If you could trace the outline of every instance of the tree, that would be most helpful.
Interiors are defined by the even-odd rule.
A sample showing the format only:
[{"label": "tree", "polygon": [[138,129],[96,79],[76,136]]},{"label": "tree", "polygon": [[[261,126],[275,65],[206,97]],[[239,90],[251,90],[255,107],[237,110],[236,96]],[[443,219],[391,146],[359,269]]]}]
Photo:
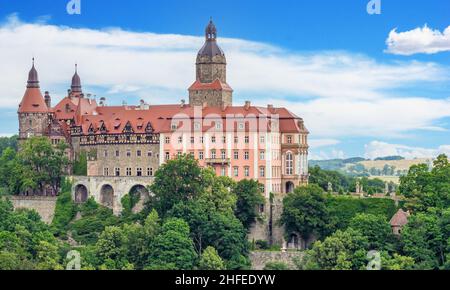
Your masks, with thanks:
[{"label": "tree", "polygon": [[225,266],[223,261],[219,255],[217,251],[217,250],[210,246],[205,249],[205,250],[202,254],[199,263],[199,269],[202,270],[225,270]]},{"label": "tree", "polygon": [[235,212],[236,217],[241,221],[245,228],[249,229],[259,215],[257,211],[259,205],[264,204],[265,200],[261,193],[260,186],[258,182],[254,180],[243,180],[238,182],[234,190],[237,200]]},{"label": "tree", "polygon": [[58,249],[57,245],[50,243],[46,241],[40,241],[37,251],[37,269],[40,270],[63,270],[64,268],[59,262],[60,257],[58,253]]},{"label": "tree", "polygon": [[308,185],[308,186],[296,188],[294,192],[287,195],[283,202],[283,212],[281,216],[281,222],[285,227],[288,234],[293,233],[298,233],[306,240],[312,235],[324,236],[328,230],[330,220],[328,211],[325,204],[326,200],[324,191],[317,185]]},{"label": "tree", "polygon": [[369,249],[381,251],[382,250],[387,250],[391,251],[394,250],[393,240],[393,236],[390,224],[389,223],[384,216],[379,215],[367,214],[359,214],[350,221],[350,227],[358,231],[365,236],[366,236],[369,242]]},{"label": "tree", "polygon": [[316,242],[311,250],[306,253],[306,258],[300,263],[300,268],[307,269],[334,270],[360,270],[365,269],[367,263],[368,241],[367,237],[363,236],[359,231],[350,228],[344,231],[337,230],[333,235],[326,238],[323,242],[321,241]]},{"label": "tree", "polygon": [[394,253],[392,257],[387,253],[383,251],[381,258],[381,262],[382,270],[412,270],[414,267],[415,263],[414,258],[400,255],[396,253]]},{"label": "tree", "polygon": [[417,269],[436,269],[440,263],[443,263],[444,257],[445,242],[439,225],[439,221],[437,216],[433,214],[417,213],[409,218],[409,223],[402,229],[402,236],[403,250],[406,255],[415,259]]},{"label": "tree", "polygon": [[150,190],[154,195],[150,200],[150,204],[152,208],[156,209],[161,217],[165,217],[166,213],[176,204],[180,202],[186,202],[189,200],[199,196],[203,189],[204,185],[204,177],[202,174],[202,170],[195,159],[188,155],[184,155],[174,160],[169,161],[160,167],[160,168],[155,174],[154,183],[151,185]]},{"label": "tree", "polygon": [[175,218],[169,218],[164,224],[159,235],[156,236],[151,248],[151,254],[148,261],[147,269],[183,270],[188,270],[193,269],[197,259],[192,240],[190,238],[190,232],[188,224],[184,220]]},{"label": "tree", "polygon": [[101,233],[99,238],[96,244],[96,252],[99,257],[103,269],[107,269],[111,270],[116,269],[120,269],[129,262],[126,259],[126,250],[125,246],[127,237],[124,234],[123,230],[116,226],[105,227],[105,230]]}]

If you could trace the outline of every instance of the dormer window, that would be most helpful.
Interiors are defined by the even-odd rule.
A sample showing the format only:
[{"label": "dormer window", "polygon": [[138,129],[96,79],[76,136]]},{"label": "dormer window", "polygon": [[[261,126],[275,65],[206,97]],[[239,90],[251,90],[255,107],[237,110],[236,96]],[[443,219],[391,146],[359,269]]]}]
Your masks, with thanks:
[{"label": "dormer window", "polygon": [[123,132],[124,133],[134,133],[134,131],[130,122],[128,122],[125,126]]},{"label": "dormer window", "polygon": [[146,127],[146,133],[153,133],[154,131],[154,130],[150,122],[149,122]]},{"label": "dormer window", "polygon": [[91,124],[88,130],[89,135],[90,134],[94,134],[95,132],[94,126]]}]

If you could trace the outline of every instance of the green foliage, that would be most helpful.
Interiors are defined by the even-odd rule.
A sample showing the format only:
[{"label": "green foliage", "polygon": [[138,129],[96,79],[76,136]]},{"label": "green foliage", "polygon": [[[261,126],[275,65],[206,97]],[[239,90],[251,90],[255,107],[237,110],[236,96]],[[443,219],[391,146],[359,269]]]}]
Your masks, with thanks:
[{"label": "green foliage", "polygon": [[411,257],[403,256],[396,253],[394,253],[392,257],[388,254],[385,252],[383,252],[381,258],[381,262],[382,270],[413,270],[414,268],[415,262],[413,258]]},{"label": "green foliage", "polygon": [[72,199],[71,188],[71,183],[65,180],[62,187],[61,193],[58,197],[56,204],[55,212],[53,220],[52,225],[55,229],[55,234],[64,236],[68,228],[69,224],[74,218],[76,214],[77,210],[77,206],[75,204]]},{"label": "green foliage", "polygon": [[81,151],[79,155],[76,159],[73,165],[73,174],[76,176],[87,176],[87,155],[85,151]]},{"label": "green foliage", "polygon": [[328,195],[326,198],[326,206],[329,212],[331,219],[329,226],[332,231],[339,229],[346,229],[349,225],[351,219],[360,213],[366,213],[384,217],[388,220],[398,211],[394,201],[389,199],[382,199],[376,198],[364,199],[356,198],[349,196],[334,196]]},{"label": "green foliage", "polygon": [[10,148],[14,151],[17,151],[18,147],[18,137],[19,136],[15,135],[11,137],[0,137],[0,155],[2,155],[4,150],[8,149],[6,148]]},{"label": "green foliage", "polygon": [[205,250],[202,254],[199,263],[199,270],[225,270],[225,266],[223,261],[219,255],[217,251],[217,250],[210,246],[205,249]]},{"label": "green foliage", "polygon": [[282,271],[289,270],[289,266],[286,264],[282,262],[270,262],[265,265],[264,270],[271,271]]},{"label": "green foliage", "polygon": [[325,202],[326,200],[324,191],[317,185],[313,184],[305,187],[297,187],[294,192],[287,195],[283,202],[283,212],[280,221],[285,227],[288,235],[292,233],[299,233],[304,239],[308,239],[312,234],[320,237],[324,235],[328,232],[328,228],[330,217]]},{"label": "green foliage", "polygon": [[366,237],[368,238],[369,244],[369,249],[373,250],[382,251],[380,250],[393,251],[394,249],[394,238],[391,227],[388,221],[385,216],[369,214],[357,214],[350,222],[350,227],[358,231]]},{"label": "green foliage", "polygon": [[303,269],[318,270],[363,270],[367,264],[367,253],[369,246],[368,238],[364,236],[358,231],[350,228],[344,231],[338,230],[332,235],[326,238],[323,242],[321,241],[316,242],[311,250],[307,251],[306,256],[300,263],[299,268]]},{"label": "green foliage", "polygon": [[399,189],[401,194],[410,199],[409,207],[418,211],[426,211],[430,208],[439,208],[441,209],[450,207],[450,165],[446,155],[441,155],[435,160],[433,169],[430,171],[426,164],[415,165],[411,167],[407,175],[400,178],[401,183]]},{"label": "green foliage", "polygon": [[264,204],[265,200],[261,193],[260,186],[258,182],[254,180],[243,180],[238,182],[234,189],[234,192],[237,197],[237,200],[235,212],[236,216],[248,230],[255,221],[258,216],[258,205]]},{"label": "green foliage", "polygon": [[193,269],[197,256],[194,249],[193,243],[190,237],[190,232],[188,224],[184,221],[180,219],[171,218],[166,221],[161,229],[161,233],[156,236],[153,243],[152,242],[151,253],[149,259],[148,269],[166,269],[166,267],[172,270],[186,270]]},{"label": "green foliage", "polygon": [[443,252],[445,249],[445,245],[446,241],[443,235],[439,224],[439,220],[438,216],[431,214],[418,213],[418,214],[411,216],[407,225],[403,228],[402,233],[403,250],[406,255],[415,259],[417,269],[437,269],[440,264],[444,263],[443,258]]}]

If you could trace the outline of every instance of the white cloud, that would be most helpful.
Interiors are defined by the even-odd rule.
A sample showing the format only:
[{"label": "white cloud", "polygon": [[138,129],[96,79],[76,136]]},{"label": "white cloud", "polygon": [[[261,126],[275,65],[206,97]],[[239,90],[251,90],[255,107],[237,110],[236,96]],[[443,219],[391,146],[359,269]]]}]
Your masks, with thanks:
[{"label": "white cloud", "polygon": [[384,142],[378,141],[373,141],[366,145],[365,146],[365,158],[374,159],[379,157],[394,156],[402,156],[408,159],[421,158],[426,158],[435,157],[441,154],[446,154],[450,157],[450,145],[443,145],[438,147],[434,149],[428,148],[414,147],[397,144],[392,144]]},{"label": "white cloud", "polygon": [[336,145],[340,143],[340,141],[335,139],[310,139],[308,142],[311,148],[314,149],[327,146]]},{"label": "white cloud", "polygon": [[421,28],[419,27],[409,31],[399,32],[395,29],[391,31],[387,40],[386,43],[388,47],[386,52],[401,55],[411,55],[419,53],[432,54],[446,51],[450,51],[450,26],[448,27],[442,32],[438,30],[433,30],[426,25]]},{"label": "white cloud", "polygon": [[[399,88],[405,89],[409,84],[435,82],[449,79],[450,72],[437,64],[412,61],[408,62],[380,63],[366,56],[343,52],[296,53],[268,44],[237,39],[221,38],[220,43],[227,55],[229,67],[228,81],[235,90],[236,100],[248,99],[260,105],[271,103],[278,106],[285,106],[304,118],[313,136],[320,139],[336,139],[343,136],[397,136],[414,129],[433,130],[446,130],[441,126],[435,124],[437,120],[450,116],[450,99],[430,99],[422,97],[395,97],[386,92]],[[23,95],[31,57],[35,55],[42,89],[50,91],[54,100],[61,98],[70,84],[75,62],[79,63],[79,72],[86,92],[101,96],[108,94],[106,102],[118,104],[124,99],[130,103],[142,98],[151,103],[178,103],[180,99],[187,99],[187,89],[195,79],[195,55],[204,42],[204,37],[124,31],[118,28],[99,30],[75,28],[38,23],[23,23],[14,15],[0,26],[0,54],[2,58],[0,69],[2,93],[0,97],[0,107],[15,110]]]},{"label": "white cloud", "polygon": [[328,152],[321,150],[316,153],[313,151],[310,153],[309,158],[311,160],[321,160],[340,159],[344,159],[346,158],[346,154],[341,150],[333,149],[329,152]]}]

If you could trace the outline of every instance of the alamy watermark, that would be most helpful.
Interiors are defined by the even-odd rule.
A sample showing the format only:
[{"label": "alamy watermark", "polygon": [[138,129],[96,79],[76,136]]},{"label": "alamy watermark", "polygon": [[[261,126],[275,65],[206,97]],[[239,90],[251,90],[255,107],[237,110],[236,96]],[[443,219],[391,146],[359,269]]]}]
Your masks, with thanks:
[{"label": "alamy watermark", "polygon": [[369,261],[367,265],[367,270],[381,270],[381,253],[377,251],[371,250],[373,251],[369,251],[367,255],[367,260]]},{"label": "alamy watermark", "polygon": [[368,4],[367,5],[367,13],[370,15],[380,15],[381,13],[381,0],[370,0]]},{"label": "alamy watermark", "polygon": [[80,15],[81,13],[81,0],[70,0],[67,5],[66,8],[68,14],[71,15]]},{"label": "alamy watermark", "polygon": [[80,252],[76,251],[77,250],[73,250],[69,252],[68,251],[66,258],[68,262],[66,268],[66,270],[81,270],[81,257]]}]

